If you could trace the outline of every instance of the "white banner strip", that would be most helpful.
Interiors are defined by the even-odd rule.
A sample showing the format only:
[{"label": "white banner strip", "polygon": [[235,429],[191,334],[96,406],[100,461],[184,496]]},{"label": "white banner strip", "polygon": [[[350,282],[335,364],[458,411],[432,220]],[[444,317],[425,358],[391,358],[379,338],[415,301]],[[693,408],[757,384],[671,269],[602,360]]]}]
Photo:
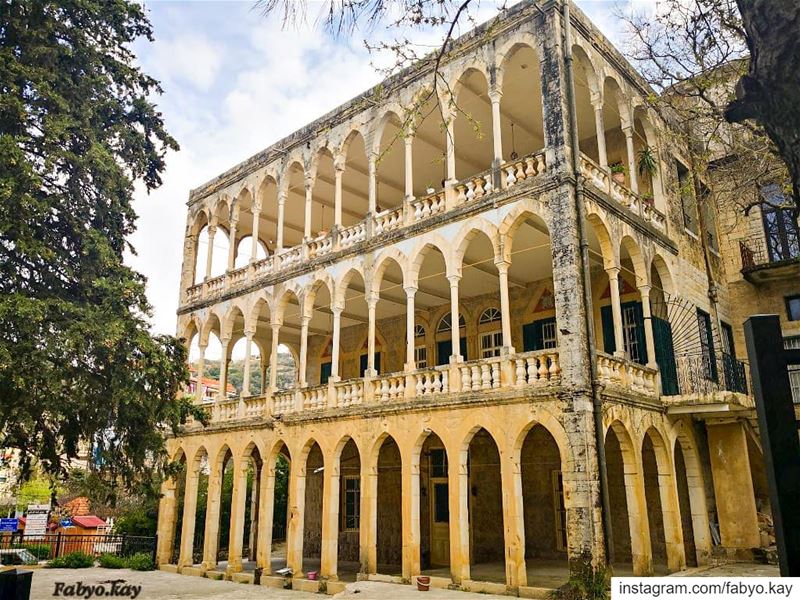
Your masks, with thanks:
[{"label": "white banner strip", "polygon": [[694,600],[701,598],[705,600],[745,600],[749,599],[782,600],[800,600],[800,578],[762,577],[612,577],[612,600]]}]

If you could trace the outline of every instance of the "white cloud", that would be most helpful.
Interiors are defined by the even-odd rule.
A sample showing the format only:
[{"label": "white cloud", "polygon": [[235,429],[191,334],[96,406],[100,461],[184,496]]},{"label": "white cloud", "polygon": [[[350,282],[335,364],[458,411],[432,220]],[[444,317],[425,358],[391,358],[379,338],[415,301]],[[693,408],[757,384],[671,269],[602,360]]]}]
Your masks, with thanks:
[{"label": "white cloud", "polygon": [[154,44],[154,51],[150,61],[155,67],[153,75],[168,84],[173,83],[178,85],[188,84],[201,91],[208,91],[215,81],[222,65],[224,56],[222,47],[212,43],[205,37],[196,33],[181,33],[172,38]]}]

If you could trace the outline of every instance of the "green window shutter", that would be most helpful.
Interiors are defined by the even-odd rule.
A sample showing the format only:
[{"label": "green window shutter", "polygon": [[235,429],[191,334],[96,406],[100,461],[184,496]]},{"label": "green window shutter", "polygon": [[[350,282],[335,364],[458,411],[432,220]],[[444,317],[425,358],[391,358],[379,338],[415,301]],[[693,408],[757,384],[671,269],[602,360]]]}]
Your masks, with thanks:
[{"label": "green window shutter", "polygon": [[662,387],[662,394],[667,396],[679,394],[677,374],[674,352],[674,348],[670,323],[666,320],[656,317],[652,318],[656,359],[660,372]]},{"label": "green window shutter", "polygon": [[643,309],[641,302],[633,302],[632,305],[634,312],[634,317],[636,325],[636,333],[638,345],[640,352],[640,359],[639,363],[643,365],[647,365],[648,359],[645,330],[644,326]]},{"label": "green window shutter", "polygon": [[459,345],[460,349],[460,353],[464,360],[464,361],[468,360],[467,353],[467,342],[466,337],[461,337],[460,340]]},{"label": "green window shutter", "polygon": [[[363,377],[367,369],[368,365],[368,354],[365,353],[360,356],[360,376]],[[375,355],[374,366],[377,373],[380,373],[380,353],[376,352]]]},{"label": "green window shutter", "polygon": [[602,325],[603,345],[605,353],[609,354],[613,354],[616,350],[613,319],[612,310],[610,305],[600,307]]},{"label": "green window shutter", "polygon": [[449,363],[449,358],[451,354],[451,340],[448,339],[443,341],[437,342],[437,347],[436,366],[444,365]]},{"label": "green window shutter", "polygon": [[324,384],[328,382],[332,371],[332,362],[321,363],[320,370],[320,384]]}]

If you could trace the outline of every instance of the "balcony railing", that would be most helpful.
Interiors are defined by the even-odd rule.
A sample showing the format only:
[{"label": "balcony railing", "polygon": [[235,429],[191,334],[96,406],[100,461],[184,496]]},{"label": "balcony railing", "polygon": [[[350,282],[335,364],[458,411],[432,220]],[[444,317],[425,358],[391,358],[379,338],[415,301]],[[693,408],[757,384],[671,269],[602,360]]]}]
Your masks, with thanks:
[{"label": "balcony railing", "polygon": [[[490,169],[457,182],[453,187],[440,190],[423,197],[404,202],[402,206],[380,212],[351,226],[337,229],[311,239],[242,268],[232,270],[189,287],[186,293],[186,304],[210,299],[232,289],[245,286],[260,278],[292,268],[308,260],[324,256],[340,250],[347,249],[367,240],[370,230],[373,238],[416,224],[499,191],[493,184],[494,171]],[[545,150],[500,165],[500,189],[507,189],[546,172]]]},{"label": "balcony railing", "polygon": [[800,250],[790,244],[780,245],[776,244],[776,248],[772,252],[768,251],[766,239],[761,235],[756,235],[739,241],[742,270],[745,271],[771,264],[783,264],[791,261],[800,259]]},{"label": "balcony railing", "polygon": [[627,359],[615,357],[598,351],[597,362],[598,379],[607,386],[611,386],[620,390],[628,390],[654,398],[658,396],[656,382],[657,370],[649,368]]},{"label": "balcony railing", "polygon": [[712,360],[708,355],[700,354],[680,355],[676,357],[677,387],[679,395],[709,395],[715,392],[727,391],[745,394],[749,393],[746,364],[723,352]]},{"label": "balcony railing", "polygon": [[666,232],[666,219],[665,214],[655,208],[652,203],[647,202],[643,198],[612,179],[607,169],[602,167],[587,156],[581,153],[580,158],[581,172],[591,184],[603,191],[629,211],[648,222],[661,232]]},{"label": "balcony railing", "polygon": [[307,414],[328,409],[343,409],[363,404],[371,406],[436,398],[453,393],[490,392],[526,388],[545,389],[559,385],[561,372],[558,350],[552,349],[477,360],[422,369],[410,373],[400,372],[292,389],[209,404],[205,406],[212,422],[223,422],[262,418],[272,415]]}]

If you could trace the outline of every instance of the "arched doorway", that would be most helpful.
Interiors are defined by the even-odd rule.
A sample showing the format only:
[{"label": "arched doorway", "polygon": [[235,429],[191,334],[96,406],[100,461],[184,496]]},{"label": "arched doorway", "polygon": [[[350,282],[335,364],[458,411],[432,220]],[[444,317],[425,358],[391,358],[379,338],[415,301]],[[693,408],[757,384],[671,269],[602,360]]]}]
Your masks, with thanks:
[{"label": "arched doorway", "polygon": [[469,444],[468,455],[468,498],[470,533],[470,576],[472,580],[506,582],[505,561],[505,547],[503,517],[503,499],[499,450],[494,439],[488,431],[482,428],[475,433]]},{"label": "arched doorway", "polygon": [[386,436],[379,449],[377,461],[377,501],[376,558],[377,572],[389,575],[400,575],[402,566],[402,501],[401,490],[402,480],[401,473],[402,461],[399,447],[394,439],[390,436]]}]

